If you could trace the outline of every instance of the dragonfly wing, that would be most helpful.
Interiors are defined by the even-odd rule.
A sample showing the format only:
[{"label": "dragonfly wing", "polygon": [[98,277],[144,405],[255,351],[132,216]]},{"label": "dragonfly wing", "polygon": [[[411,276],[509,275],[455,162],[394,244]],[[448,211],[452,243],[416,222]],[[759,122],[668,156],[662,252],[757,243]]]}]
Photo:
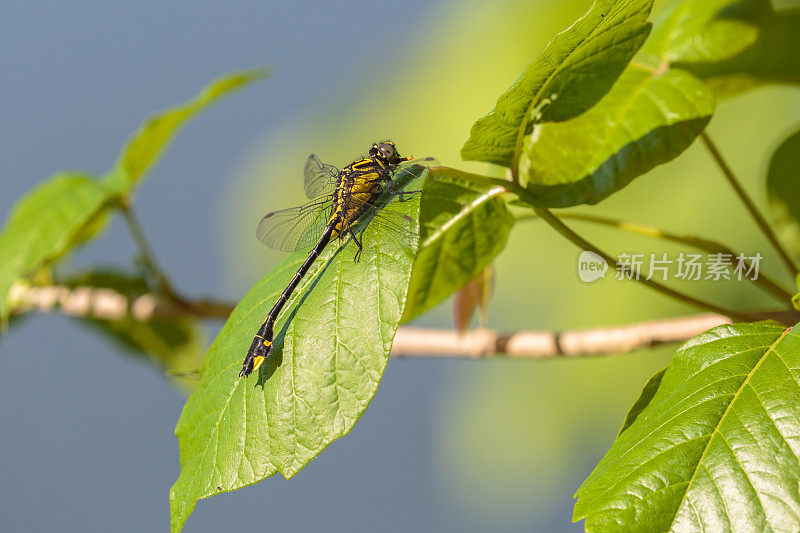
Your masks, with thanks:
[{"label": "dragonfly wing", "polygon": [[332,165],[324,164],[316,155],[312,154],[307,158],[304,171],[304,189],[308,198],[314,198],[331,192],[336,184],[339,172],[337,168]]},{"label": "dragonfly wing", "polygon": [[324,230],[330,213],[332,198],[328,196],[298,207],[272,212],[264,216],[257,227],[257,237],[260,242],[271,248],[289,252],[309,247],[316,243]]}]

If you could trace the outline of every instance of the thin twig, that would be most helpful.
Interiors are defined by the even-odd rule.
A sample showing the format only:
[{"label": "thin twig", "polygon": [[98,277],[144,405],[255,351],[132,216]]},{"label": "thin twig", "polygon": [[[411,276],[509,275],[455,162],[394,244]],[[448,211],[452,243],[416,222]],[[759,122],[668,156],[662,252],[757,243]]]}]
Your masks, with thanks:
[{"label": "thin twig", "polygon": [[761,231],[776,251],[789,272],[794,278],[798,273],[798,268],[791,257],[782,245],[752,200],[744,189],[728,164],[707,132],[701,132],[701,138],[709,152],[728,181]]},{"label": "thin twig", "polygon": [[[650,279],[635,277],[633,280],[675,299],[703,310],[727,316],[737,320],[745,321],[753,319],[747,313],[729,309],[694,297],[676,290]],[[614,266],[618,271],[624,267],[609,255],[584,239],[567,226],[547,209],[543,208],[533,208],[536,214],[569,240],[582,249],[592,251],[601,257],[610,265]]]},{"label": "thin twig", "polygon": [[128,228],[139,250],[143,265],[152,277],[158,284],[160,290],[166,295],[176,301],[180,301],[175,290],[173,288],[167,277],[159,266],[152,248],[147,239],[142,228],[132,210],[128,205],[121,204],[119,207]]},{"label": "thin twig", "polygon": [[[678,300],[703,310],[731,317],[736,320],[744,321],[753,320],[752,312],[731,310],[715,304],[698,299],[670,288],[653,280],[638,277],[633,280]],[[623,265],[619,264],[609,255],[587,241],[567,226],[546,208],[534,207],[534,212],[565,237],[584,250],[589,250],[600,256],[608,263],[619,270]],[[471,174],[447,167],[439,167],[436,173],[461,175],[477,181],[502,187],[508,192],[515,195],[532,206],[536,204],[536,200],[527,189],[512,181]],[[512,168],[512,173],[516,173],[516,169]]]},{"label": "thin twig", "polygon": [[[677,234],[654,227],[613,218],[579,213],[559,212],[556,216],[561,219],[569,219],[593,223],[608,226],[628,232],[687,245],[714,254],[721,254],[729,257],[732,264],[734,258],[739,256],[732,249],[716,241],[690,235]],[[774,296],[782,303],[791,305],[791,299],[793,294],[762,273],[756,278],[746,278]],[[515,220],[535,219],[539,218],[535,213],[517,216]],[[742,262],[744,268],[748,271],[753,267],[752,263],[743,257]]]}]

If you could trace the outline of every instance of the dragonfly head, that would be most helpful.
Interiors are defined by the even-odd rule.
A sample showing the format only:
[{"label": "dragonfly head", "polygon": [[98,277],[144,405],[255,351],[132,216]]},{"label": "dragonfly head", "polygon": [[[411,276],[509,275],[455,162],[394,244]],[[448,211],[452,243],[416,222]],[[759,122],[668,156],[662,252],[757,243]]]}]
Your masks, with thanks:
[{"label": "dragonfly head", "polygon": [[410,160],[410,157],[403,158],[398,153],[394,142],[388,140],[378,143],[374,143],[370,149],[369,153],[370,157],[375,157],[382,160],[384,162],[392,165],[396,165],[404,161]]}]

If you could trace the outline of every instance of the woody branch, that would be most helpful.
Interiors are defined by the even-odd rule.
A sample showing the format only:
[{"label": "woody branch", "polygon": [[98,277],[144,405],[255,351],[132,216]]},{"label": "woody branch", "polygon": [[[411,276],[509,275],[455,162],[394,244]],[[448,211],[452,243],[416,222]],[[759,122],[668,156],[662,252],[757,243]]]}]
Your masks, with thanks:
[{"label": "woody branch", "polygon": [[[459,333],[454,330],[410,327],[402,327],[397,330],[392,349],[392,357],[426,357],[477,358],[497,356],[525,359],[572,357],[618,354],[668,343],[682,342],[712,327],[733,322],[729,317],[713,313],[695,315],[636,323],[622,326],[560,331],[527,331],[508,333],[482,329]],[[57,312],[68,315],[107,320],[131,319],[144,322],[158,319],[184,317],[212,319],[226,319],[233,309],[233,304],[205,300],[178,302],[148,294],[128,296],[106,288],[86,287],[71,287],[56,285],[33,287],[17,285],[12,288],[11,299],[16,314],[28,312]],[[793,311],[751,312],[753,319],[771,319],[787,324],[793,324],[800,320],[800,313]]]}]

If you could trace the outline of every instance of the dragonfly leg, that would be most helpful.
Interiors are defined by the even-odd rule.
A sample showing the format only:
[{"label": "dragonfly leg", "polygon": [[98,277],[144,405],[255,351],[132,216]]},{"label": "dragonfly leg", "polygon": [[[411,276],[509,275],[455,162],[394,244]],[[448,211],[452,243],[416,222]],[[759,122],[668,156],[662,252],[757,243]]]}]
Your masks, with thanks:
[{"label": "dragonfly leg", "polygon": [[404,190],[396,191],[394,188],[394,183],[390,178],[387,182],[387,189],[388,193],[392,196],[399,196],[400,201],[402,202],[406,200],[405,196],[407,195],[410,196],[416,193],[422,192],[422,190],[416,190],[402,191]]},{"label": "dragonfly leg", "polygon": [[401,191],[394,193],[394,194],[400,197],[400,202],[405,201],[405,195],[409,195],[410,196],[417,193],[421,193],[422,192],[421,188],[420,190]]},{"label": "dragonfly leg", "polygon": [[361,243],[356,236],[352,229],[348,228],[348,232],[351,237],[356,244],[358,248],[358,250],[355,255],[354,260],[357,264],[360,260],[360,257],[362,252],[362,248],[363,248]]}]

